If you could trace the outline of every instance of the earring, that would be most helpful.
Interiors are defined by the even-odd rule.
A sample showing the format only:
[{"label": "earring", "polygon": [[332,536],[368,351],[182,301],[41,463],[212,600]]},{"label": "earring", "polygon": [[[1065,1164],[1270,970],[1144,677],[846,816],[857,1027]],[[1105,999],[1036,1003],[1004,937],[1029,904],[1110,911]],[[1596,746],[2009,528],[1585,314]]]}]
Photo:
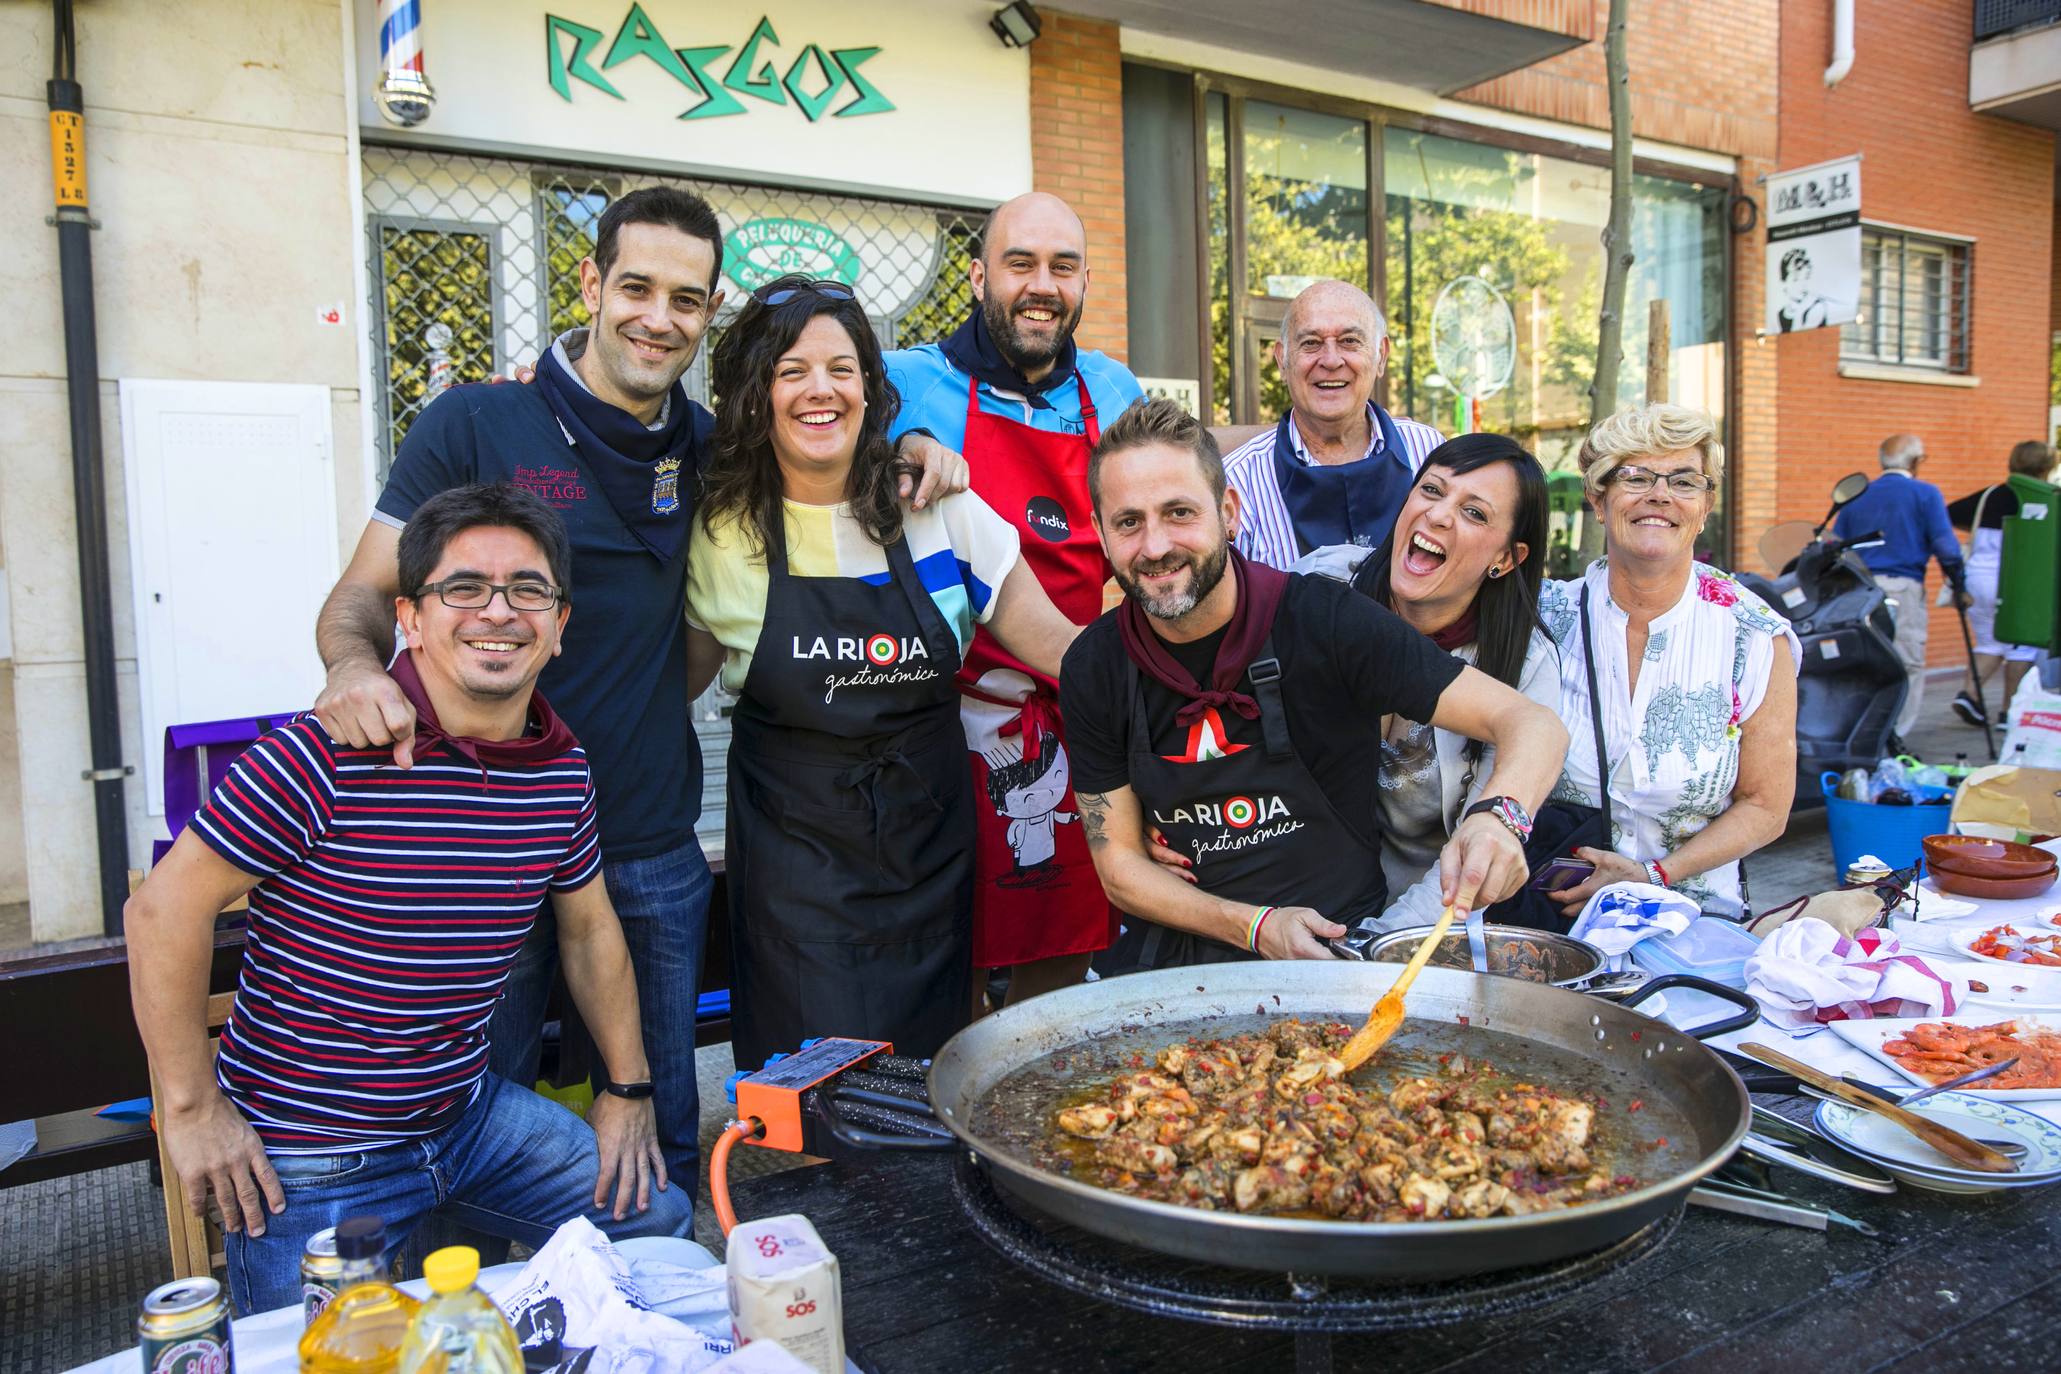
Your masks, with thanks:
[{"label": "earring", "polygon": [[1487,571],[1487,576],[1492,579],[1498,578],[1503,574],[1501,569],[1492,567]]}]

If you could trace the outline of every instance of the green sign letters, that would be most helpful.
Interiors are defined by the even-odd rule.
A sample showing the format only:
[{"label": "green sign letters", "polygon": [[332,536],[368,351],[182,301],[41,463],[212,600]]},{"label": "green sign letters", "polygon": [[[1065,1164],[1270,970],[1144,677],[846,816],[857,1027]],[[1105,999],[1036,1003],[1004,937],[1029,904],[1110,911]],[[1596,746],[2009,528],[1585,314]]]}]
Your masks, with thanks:
[{"label": "green sign letters", "polygon": [[[570,103],[575,79],[620,100],[625,98],[603,73],[640,56],[658,66],[699,98],[678,118],[700,119],[748,113],[740,94],[774,105],[792,104],[812,123],[828,112],[842,118],[892,111],[895,107],[858,69],[882,51],[878,46],[826,50],[810,42],[781,70],[780,40],[768,17],[762,17],[719,76],[711,69],[733,48],[726,44],[672,48],[639,3],[633,3],[596,66],[595,57],[605,37],[604,31],[547,13],[548,74],[553,90]],[[832,112],[829,107],[848,92],[852,98]]]},{"label": "green sign letters", "polygon": [[832,278],[856,287],[863,265],[856,250],[826,226],[813,222],[789,218],[763,218],[746,221],[725,237],[725,273],[748,292],[787,273],[800,273],[819,278]]}]

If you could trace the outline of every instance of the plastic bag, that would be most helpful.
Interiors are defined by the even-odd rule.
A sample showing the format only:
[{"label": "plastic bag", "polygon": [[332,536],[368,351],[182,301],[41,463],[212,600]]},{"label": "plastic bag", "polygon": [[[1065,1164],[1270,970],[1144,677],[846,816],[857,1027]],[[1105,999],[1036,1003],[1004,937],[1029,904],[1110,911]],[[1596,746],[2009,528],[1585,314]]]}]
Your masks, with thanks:
[{"label": "plastic bag", "polygon": [[[576,1374],[640,1374],[661,1370],[686,1374],[707,1369],[732,1350],[734,1344],[652,1310],[626,1262],[600,1230],[577,1216],[563,1224],[533,1256],[517,1278],[494,1295],[522,1344],[527,1368]],[[717,1269],[711,1280],[720,1290],[722,1271]]]}]

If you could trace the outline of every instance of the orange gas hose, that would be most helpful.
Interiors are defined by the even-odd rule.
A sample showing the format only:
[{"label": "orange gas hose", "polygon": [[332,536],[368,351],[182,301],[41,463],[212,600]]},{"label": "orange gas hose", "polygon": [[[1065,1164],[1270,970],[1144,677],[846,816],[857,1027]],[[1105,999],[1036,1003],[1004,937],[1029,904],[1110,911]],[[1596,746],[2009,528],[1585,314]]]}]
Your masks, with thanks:
[{"label": "orange gas hose", "polygon": [[736,1141],[755,1137],[763,1131],[763,1125],[756,1117],[731,1122],[713,1145],[710,1160],[710,1192],[717,1220],[726,1239],[735,1226],[737,1221],[729,1194],[726,1163]]}]

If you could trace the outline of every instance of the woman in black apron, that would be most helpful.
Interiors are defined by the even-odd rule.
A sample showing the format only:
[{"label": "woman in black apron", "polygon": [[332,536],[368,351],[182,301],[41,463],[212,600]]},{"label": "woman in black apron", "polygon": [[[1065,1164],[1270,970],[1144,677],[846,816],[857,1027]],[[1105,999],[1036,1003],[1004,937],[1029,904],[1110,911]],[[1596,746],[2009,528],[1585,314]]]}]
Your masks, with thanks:
[{"label": "woman in black apron", "polygon": [[[715,378],[722,400],[703,508],[705,520],[729,516],[767,568],[764,612],[732,722],[726,854],[732,949],[733,1041],[737,1065],[748,1069],[815,1036],[839,1035],[892,1041],[899,1052],[927,1057],[966,1022],[970,1005],[974,811],[955,683],[961,640],[918,572],[893,492],[897,470],[885,434],[896,407],[869,324],[847,285],[786,277],[759,289],[715,353]],[[885,553],[887,576],[792,576],[787,500],[841,507]],[[996,589],[989,627],[1020,656],[1052,673],[1073,631],[1018,563]],[[838,422],[782,424],[797,404]],[[713,637],[693,630],[696,660],[707,663]],[[828,380],[809,382],[810,367],[829,369]],[[820,403],[801,392],[820,385]]]}]

